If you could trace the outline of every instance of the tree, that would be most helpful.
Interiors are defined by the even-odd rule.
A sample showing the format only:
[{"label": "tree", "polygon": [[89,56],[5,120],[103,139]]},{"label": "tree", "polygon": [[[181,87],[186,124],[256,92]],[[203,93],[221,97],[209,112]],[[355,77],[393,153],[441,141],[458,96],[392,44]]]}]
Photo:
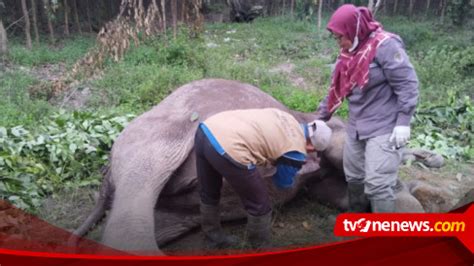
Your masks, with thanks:
[{"label": "tree", "polygon": [[23,15],[25,22],[25,27],[24,32],[25,30],[26,42],[27,48],[30,49],[32,48],[32,44],[30,30],[31,25],[30,24],[29,14],[28,12],[26,0],[21,0],[21,3]]},{"label": "tree", "polygon": [[431,2],[431,0],[427,0],[426,3],[426,9],[425,16],[428,16],[430,8]]},{"label": "tree", "polygon": [[414,0],[410,0],[409,3],[409,12],[408,12],[410,19],[413,15],[414,5]]},{"label": "tree", "polygon": [[39,33],[38,29],[37,14],[37,9],[36,0],[31,0],[32,20],[33,18],[33,27],[35,35],[35,42],[38,46],[39,44]]},{"label": "tree", "polygon": [[319,1],[318,12],[318,27],[319,31],[321,29],[322,17],[322,10],[323,0],[315,0],[315,4],[317,4]]},{"label": "tree", "polygon": [[368,9],[372,12],[374,17],[375,17],[376,14],[382,2],[382,0],[376,0],[374,3],[374,0],[369,0],[368,5]]},{"label": "tree", "polygon": [[8,41],[6,31],[3,25],[3,23],[1,19],[0,20],[0,59],[2,59],[8,52]]},{"label": "tree", "polygon": [[443,23],[444,23],[445,11],[446,13],[447,0],[440,0],[439,5],[439,9],[441,14],[440,15],[440,22]]},{"label": "tree", "polygon": [[73,0],[72,4],[73,10],[75,21],[75,23],[79,33],[80,34],[82,35],[81,25],[79,19],[77,8],[77,4],[76,0]]},{"label": "tree", "polygon": [[46,13],[48,27],[49,35],[50,42],[53,43],[55,38],[54,35],[54,29],[52,19],[53,15],[53,11],[49,2],[49,0],[43,0],[43,7],[45,10],[45,15]]},{"label": "tree", "polygon": [[177,15],[178,17],[177,10],[177,0],[171,0],[171,9],[172,17],[173,35],[174,39],[176,39],[177,31]]},{"label": "tree", "polygon": [[[163,20],[162,24],[163,22],[163,31],[166,32],[166,26],[167,28],[166,21],[166,5],[165,0],[161,0],[162,16]],[[166,38],[166,35],[165,36]]]},{"label": "tree", "polygon": [[295,1],[296,0],[291,0],[290,5],[290,12],[292,18],[294,15]]},{"label": "tree", "polygon": [[87,21],[90,34],[91,33],[93,33],[92,22],[90,13],[89,0],[86,0],[86,11]]},{"label": "tree", "polygon": [[67,36],[71,35],[70,34],[69,30],[69,26],[68,9],[68,0],[64,0],[64,30],[64,34]]}]

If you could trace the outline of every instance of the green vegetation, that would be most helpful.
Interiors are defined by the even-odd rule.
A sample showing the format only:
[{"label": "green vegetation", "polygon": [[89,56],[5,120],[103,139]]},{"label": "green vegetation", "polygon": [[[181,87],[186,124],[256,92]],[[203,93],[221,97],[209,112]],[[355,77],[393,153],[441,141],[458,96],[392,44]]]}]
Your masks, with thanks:
[{"label": "green vegetation", "polygon": [[[34,74],[45,64],[64,64],[67,70],[93,45],[93,38],[77,38],[65,40],[53,47],[43,44],[28,52],[17,42],[12,42],[7,71],[0,73],[0,189],[1,197],[7,198],[19,206],[34,211],[43,196],[54,192],[61,188],[98,184],[100,168],[106,161],[108,152],[114,139],[129,119],[158,103],[176,88],[193,80],[204,78],[218,78],[235,79],[256,85],[292,109],[309,112],[314,111],[320,101],[326,94],[329,85],[331,68],[338,51],[335,42],[324,29],[320,33],[313,23],[281,17],[257,19],[252,24],[209,24],[199,38],[190,38],[188,32],[182,30],[175,41],[172,37],[147,40],[138,47],[133,47],[119,63],[108,61],[102,73],[90,80],[78,80],[79,85],[91,87],[92,96],[81,110],[60,110],[58,106],[28,92],[30,87],[42,80],[41,76]],[[385,28],[398,34],[404,39],[411,59],[416,68],[421,84],[420,104],[413,125],[412,146],[433,149],[450,159],[467,161],[474,159],[473,124],[474,50],[472,46],[474,31],[467,29],[450,29],[441,27],[431,21],[415,22],[397,18],[381,18]],[[281,64],[294,64],[291,74],[280,69]],[[336,115],[347,117],[347,106],[343,105]],[[293,82],[295,76],[304,80],[304,88]]]},{"label": "green vegetation", "polygon": [[86,112],[59,112],[44,120],[35,129],[25,129],[22,125],[6,129],[0,126],[0,194],[20,207],[33,209],[38,206],[41,195],[53,192],[59,189],[74,186],[83,186],[97,183],[100,178],[99,168],[106,164],[108,153],[113,141],[132,116],[102,115]]},{"label": "green vegetation", "polygon": [[53,46],[49,45],[45,42],[41,42],[39,46],[35,47],[29,52],[18,40],[13,40],[12,46],[9,52],[9,59],[15,64],[25,66],[35,66],[47,64],[64,63],[68,65],[71,65],[83,56],[87,52],[90,47],[94,45],[95,37],[73,37],[75,38],[66,39],[57,43]]}]

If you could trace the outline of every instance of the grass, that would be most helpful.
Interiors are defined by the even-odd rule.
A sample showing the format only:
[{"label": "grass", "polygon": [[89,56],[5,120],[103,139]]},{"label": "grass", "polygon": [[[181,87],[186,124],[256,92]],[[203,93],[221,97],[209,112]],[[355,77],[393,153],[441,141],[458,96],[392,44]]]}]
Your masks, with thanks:
[{"label": "grass", "polygon": [[64,63],[68,65],[72,65],[76,61],[82,57],[90,47],[91,48],[94,44],[95,37],[80,36],[63,39],[53,45],[43,42],[38,45],[34,45],[33,50],[27,50],[25,46],[17,39],[13,39],[9,53],[9,59],[15,64],[25,66],[36,66],[46,64]]},{"label": "grass", "polygon": [[21,69],[13,72],[0,73],[0,111],[2,114],[0,117],[0,126],[7,127],[15,126],[20,124],[25,125],[30,125],[34,126],[40,119],[52,111],[54,108],[46,102],[33,100],[28,97],[28,87],[37,82],[37,80]]}]

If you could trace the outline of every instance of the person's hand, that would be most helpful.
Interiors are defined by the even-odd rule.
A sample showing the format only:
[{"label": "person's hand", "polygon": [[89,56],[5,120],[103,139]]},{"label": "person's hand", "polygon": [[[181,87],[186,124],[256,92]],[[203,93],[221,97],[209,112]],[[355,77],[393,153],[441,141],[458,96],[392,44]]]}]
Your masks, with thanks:
[{"label": "person's hand", "polygon": [[410,127],[408,126],[395,126],[389,140],[391,142],[395,142],[396,148],[398,148],[402,147],[406,144],[410,137]]}]

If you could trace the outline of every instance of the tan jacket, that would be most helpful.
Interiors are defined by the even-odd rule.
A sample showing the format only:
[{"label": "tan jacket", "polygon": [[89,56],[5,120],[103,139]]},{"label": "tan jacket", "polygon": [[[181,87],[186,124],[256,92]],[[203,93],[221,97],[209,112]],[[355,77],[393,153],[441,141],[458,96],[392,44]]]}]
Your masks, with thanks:
[{"label": "tan jacket", "polygon": [[251,164],[258,165],[263,165],[274,164],[278,158],[287,152],[293,151],[297,151],[306,155],[306,141],[302,127],[292,115],[274,108],[268,108],[266,109],[252,109],[227,111],[214,115],[203,122],[214,136],[217,141],[228,155],[238,162],[247,165]]}]

